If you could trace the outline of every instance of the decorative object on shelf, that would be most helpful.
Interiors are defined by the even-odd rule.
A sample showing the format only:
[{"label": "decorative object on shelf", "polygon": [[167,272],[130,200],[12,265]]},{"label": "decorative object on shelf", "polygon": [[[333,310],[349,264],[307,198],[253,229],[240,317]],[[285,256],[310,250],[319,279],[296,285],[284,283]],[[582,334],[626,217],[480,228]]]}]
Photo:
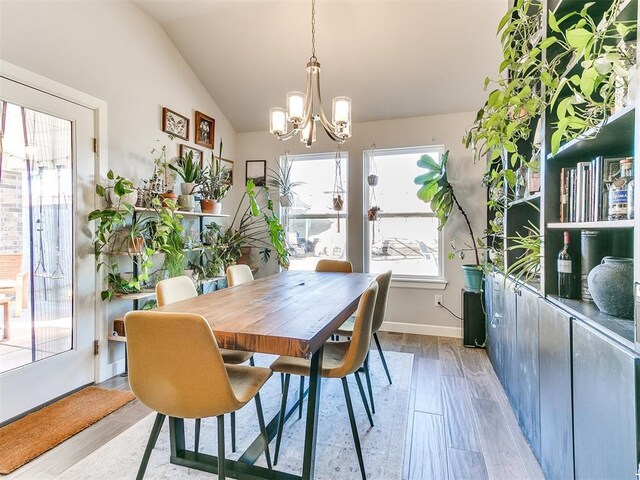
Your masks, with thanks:
[{"label": "decorative object on shelf", "polygon": [[189,120],[188,118],[173,111],[165,107],[162,109],[162,131],[174,137],[177,137],[187,141],[189,140]]},{"label": "decorative object on shelf", "polygon": [[528,189],[527,187],[527,183],[528,169],[526,164],[522,163],[516,171],[516,182],[514,190],[514,199],[517,200],[523,199],[527,194]]},{"label": "decorative object on shelf", "polygon": [[189,150],[182,156],[178,157],[176,165],[169,164],[168,167],[179,175],[183,181],[181,185],[181,191],[183,195],[192,195],[197,187],[197,183],[201,176],[202,171],[200,163],[195,161],[194,158],[193,151]]},{"label": "decorative object on shelf", "polygon": [[295,194],[294,189],[299,186],[303,185],[305,182],[298,181],[293,183],[291,180],[291,169],[293,165],[293,161],[289,159],[288,152],[287,150],[285,153],[283,162],[278,164],[277,170],[269,169],[271,173],[267,182],[269,186],[275,188],[279,193],[279,202],[282,207],[287,208],[292,206]]},{"label": "decorative object on shelf", "polygon": [[540,192],[541,186],[540,178],[539,161],[531,161],[527,166],[527,175],[526,179],[527,191],[528,195],[532,195]]},{"label": "decorative object on shelf", "polygon": [[[160,140],[157,140],[158,146],[152,148],[151,153],[154,157],[154,173],[149,185],[150,190],[158,194],[165,192],[173,191],[173,187],[175,180],[175,172],[169,168],[169,162],[167,156],[167,144],[160,145]],[[171,135],[168,136],[170,143],[175,138]],[[150,207],[150,205],[145,206]]]},{"label": "decorative object on shelf", "polygon": [[184,144],[179,144],[179,157],[184,157],[190,152],[191,152],[193,160],[196,164],[197,163],[202,169],[204,160],[204,151],[189,146]]},{"label": "decorative object on shelf", "polygon": [[195,211],[195,195],[182,194],[178,195],[178,199],[177,203],[180,210],[191,212]]},{"label": "decorative object on shelf", "polygon": [[[316,56],[315,47],[315,0],[312,0],[311,24],[312,44],[312,55],[306,67],[307,84],[306,95],[300,92],[289,92],[286,97],[287,109],[274,108],[270,109],[270,132],[280,140],[288,140],[298,133],[301,133],[301,141],[309,148],[316,139],[317,122],[319,121],[327,134],[332,140],[340,144],[344,143],[351,135],[351,99],[347,97],[337,97],[333,98],[332,122],[326,117],[321,100],[320,83],[320,64]],[[288,122],[292,127],[290,132]]]},{"label": "decorative object on shelf", "polygon": [[633,319],[634,302],[633,293],[633,258],[610,257],[608,256],[603,259],[601,264],[592,269],[588,276],[588,288],[596,305],[601,312],[617,317],[628,319]]},{"label": "decorative object on shelf", "polygon": [[199,190],[201,197],[200,202],[202,213],[209,213],[220,214],[222,210],[222,206],[221,202],[227,195],[231,187],[229,175],[229,170],[223,168],[221,155],[223,147],[223,142],[221,138],[219,146],[219,153],[218,157],[212,152],[209,165],[204,168],[201,172],[201,176],[198,181],[199,185]]},{"label": "decorative object on shelf", "polygon": [[[620,160],[618,164],[618,175],[610,173],[609,180],[610,181],[608,195],[608,220],[623,220],[633,218],[633,208],[631,211],[631,217],[629,213],[629,199],[628,193],[629,187],[633,182],[633,157]],[[610,165],[611,170],[616,170],[613,161]]]},{"label": "decorative object on shelf", "polygon": [[266,160],[246,160],[246,176],[245,183],[247,186],[250,181],[257,187],[266,187]]},{"label": "decorative object on shelf", "polygon": [[574,289],[573,286],[573,260],[569,252],[570,244],[570,235],[568,231],[563,232],[563,246],[558,254],[557,261],[558,289],[558,296],[561,298],[572,298]]},{"label": "decorative object on shelf", "polygon": [[212,118],[196,110],[195,115],[195,143],[210,149],[214,149],[215,120]]},{"label": "decorative object on shelf", "polygon": [[342,175],[342,160],[341,156],[340,145],[337,146],[335,158],[335,165],[334,184],[332,198],[332,209],[337,212],[337,232],[340,233],[340,213],[344,208],[344,198],[346,193],[343,184],[344,186]]},{"label": "decorative object on shelf", "polygon": [[588,286],[588,276],[591,270],[601,263],[603,256],[601,252],[600,237],[601,232],[596,230],[581,230],[581,268],[580,289],[582,301],[593,303],[593,299]]}]

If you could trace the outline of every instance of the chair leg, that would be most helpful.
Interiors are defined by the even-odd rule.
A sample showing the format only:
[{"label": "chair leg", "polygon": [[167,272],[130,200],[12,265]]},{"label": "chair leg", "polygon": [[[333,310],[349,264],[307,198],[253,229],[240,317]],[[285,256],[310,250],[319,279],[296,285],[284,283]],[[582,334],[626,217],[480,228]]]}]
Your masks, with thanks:
[{"label": "chair leg", "polygon": [[158,413],[155,420],[153,427],[151,431],[147,445],[135,480],[142,480],[144,476],[150,457],[152,451],[157,441],[161,428],[166,417],[165,415]]},{"label": "chair leg", "polygon": [[224,419],[224,415],[220,415],[217,417],[218,437],[218,480],[226,480],[225,461],[225,444]]},{"label": "chair leg", "polygon": [[231,418],[231,424],[232,452],[235,453],[236,451],[236,421],[235,412],[231,412],[230,416]]},{"label": "chair leg", "polygon": [[378,336],[376,331],[376,333],[372,333],[378,350],[389,382],[389,384],[392,384],[392,380],[390,374],[384,355]]},{"label": "chair leg", "polygon": [[285,391],[284,390],[284,382],[285,374],[283,373],[280,374],[281,392]]},{"label": "chair leg", "polygon": [[194,450],[197,454],[199,450],[200,433],[201,429],[201,418],[200,420],[199,418],[195,420],[195,433]]},{"label": "chair leg", "polygon": [[249,360],[250,366],[255,366],[255,361],[253,355]]},{"label": "chair leg", "polygon": [[274,455],[273,464],[276,465],[277,463],[280,447],[284,425],[286,413],[286,405],[289,386],[290,378],[290,374],[286,374],[285,377],[282,396],[281,406],[278,423],[278,429],[277,434],[275,451]]},{"label": "chair leg", "polygon": [[348,383],[346,377],[343,377],[342,380],[343,388],[349,416],[352,432],[353,437],[361,473],[362,479],[366,480],[366,476],[364,464],[358,432],[349,390]]},{"label": "chair leg", "polygon": [[269,440],[265,424],[261,402],[260,395],[258,392],[255,397],[255,401],[258,419],[260,430],[265,443],[265,455],[267,463],[269,469],[272,470],[272,466],[271,457],[269,449]]},{"label": "chair leg", "polygon": [[365,393],[360,376],[357,370],[354,374],[361,397],[371,426],[373,428],[374,424],[372,416]]},{"label": "chair leg", "polygon": [[369,395],[371,406],[371,410],[374,415],[375,413],[375,406],[374,401],[371,381],[370,374],[370,368],[369,355],[368,353],[364,363],[365,378]]},{"label": "chair leg", "polygon": [[300,380],[299,403],[299,419],[302,419],[303,407],[304,395],[305,381],[305,377],[301,375]]}]

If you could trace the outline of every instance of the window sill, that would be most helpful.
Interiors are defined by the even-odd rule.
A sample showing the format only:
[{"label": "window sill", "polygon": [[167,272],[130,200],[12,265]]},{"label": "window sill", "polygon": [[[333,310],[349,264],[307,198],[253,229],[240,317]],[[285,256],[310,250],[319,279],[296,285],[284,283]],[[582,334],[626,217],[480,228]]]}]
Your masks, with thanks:
[{"label": "window sill", "polygon": [[402,277],[393,277],[391,283],[391,287],[394,288],[420,289],[437,290],[445,290],[448,283],[446,280],[438,278]]}]

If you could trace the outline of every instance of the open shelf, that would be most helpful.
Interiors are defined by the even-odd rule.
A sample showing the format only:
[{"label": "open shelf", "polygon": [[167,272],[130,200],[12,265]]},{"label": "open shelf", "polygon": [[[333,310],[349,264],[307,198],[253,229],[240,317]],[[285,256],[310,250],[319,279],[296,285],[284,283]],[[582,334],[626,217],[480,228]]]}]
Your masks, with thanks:
[{"label": "open shelf", "polygon": [[583,222],[560,222],[548,223],[547,226],[550,229],[562,230],[579,229],[617,229],[634,228],[634,220],[615,220],[613,221]]},{"label": "open shelf", "polygon": [[582,138],[574,139],[562,145],[556,155],[549,154],[546,158],[556,162],[562,162],[574,157],[582,159],[603,155],[612,156],[620,156],[631,155],[633,151],[633,146],[635,115],[635,106],[626,107],[612,115],[603,123],[597,136],[591,138],[597,132],[589,129]]},{"label": "open shelf", "polygon": [[539,204],[541,193],[539,192],[534,194],[533,194],[523,198],[509,202],[509,207],[525,204]]},{"label": "open shelf", "polygon": [[586,323],[606,335],[632,349],[634,348],[634,321],[630,319],[624,319],[606,314],[601,312],[595,304],[575,299],[564,299],[560,298],[556,295],[548,295],[548,300],[555,304],[577,319]]},{"label": "open shelf", "polygon": [[108,341],[119,342],[126,343],[126,341],[127,341],[125,336],[118,336],[110,335],[107,337]]},{"label": "open shelf", "polygon": [[[211,217],[212,218],[227,218],[230,216],[227,214],[216,214],[197,212],[179,210],[174,211],[186,217],[187,216],[203,217],[207,218]],[[156,212],[156,210],[152,208],[136,207],[135,210],[137,212]]]}]

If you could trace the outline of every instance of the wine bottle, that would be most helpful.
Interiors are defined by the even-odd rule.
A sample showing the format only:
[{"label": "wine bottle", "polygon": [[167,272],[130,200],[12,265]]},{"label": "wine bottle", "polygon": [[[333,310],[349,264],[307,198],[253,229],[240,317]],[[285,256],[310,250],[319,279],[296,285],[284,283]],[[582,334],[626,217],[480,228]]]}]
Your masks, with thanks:
[{"label": "wine bottle", "polygon": [[561,298],[571,298],[572,292],[572,260],[569,251],[569,231],[564,231],[564,245],[558,255],[557,265],[558,279],[558,296]]}]

